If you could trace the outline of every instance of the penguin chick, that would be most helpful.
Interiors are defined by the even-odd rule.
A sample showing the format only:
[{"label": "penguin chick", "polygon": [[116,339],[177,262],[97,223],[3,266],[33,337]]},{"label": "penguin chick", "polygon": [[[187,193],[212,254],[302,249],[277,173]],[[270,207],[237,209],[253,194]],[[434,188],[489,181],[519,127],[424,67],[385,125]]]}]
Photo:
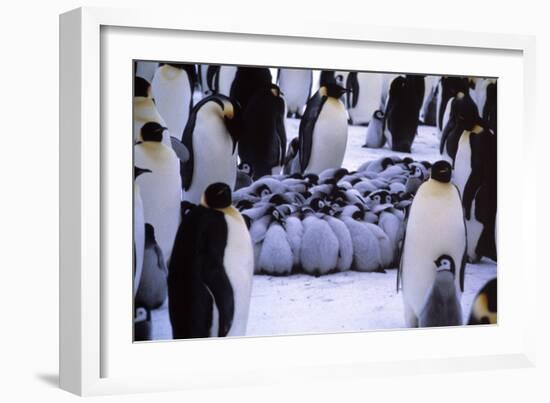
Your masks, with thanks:
[{"label": "penguin chick", "polygon": [[361,147],[368,148],[380,148],[384,146],[386,140],[384,134],[383,128],[384,122],[384,113],[380,110],[376,110],[373,114],[366,132],[366,143]]},{"label": "penguin chick", "polygon": [[162,251],[156,241],[154,228],[150,223],[145,223],[145,242],[143,266],[140,284],[135,299],[135,305],[144,307],[148,309],[155,309],[162,305],[166,298],[167,294],[167,284],[166,280],[168,274]]},{"label": "penguin chick", "polygon": [[462,311],[455,284],[455,275],[456,271],[454,261],[452,257],[448,255],[442,255],[434,261],[437,268],[434,284],[428,294],[424,307],[419,316],[419,327],[455,326],[462,325]]}]

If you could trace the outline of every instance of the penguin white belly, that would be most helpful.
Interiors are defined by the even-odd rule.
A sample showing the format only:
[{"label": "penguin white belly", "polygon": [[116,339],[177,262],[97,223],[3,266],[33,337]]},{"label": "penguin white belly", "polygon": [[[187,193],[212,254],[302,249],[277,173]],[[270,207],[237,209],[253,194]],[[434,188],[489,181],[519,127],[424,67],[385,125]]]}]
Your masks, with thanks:
[{"label": "penguin white belly", "polygon": [[279,86],[281,91],[284,95],[285,100],[287,104],[288,111],[292,113],[296,112],[301,113],[309,97],[311,88],[311,72],[306,69],[281,69],[279,79]]},{"label": "penguin white belly", "polygon": [[227,336],[241,336],[246,334],[246,330],[248,317],[254,267],[254,258],[251,239],[248,230],[244,221],[238,212],[234,207],[230,207],[223,209],[228,231],[227,236],[227,242],[223,259],[224,267],[233,290],[234,305],[235,309],[232,324]]},{"label": "penguin white belly", "polygon": [[152,92],[159,112],[168,126],[171,135],[181,140],[183,132],[189,116],[192,93],[191,84],[185,71],[180,69],[165,65],[158,69],[151,84],[152,88]]},{"label": "penguin white belly", "polygon": [[[402,259],[403,298],[406,304],[414,313],[418,317],[422,311],[425,299],[434,282],[436,273],[435,260],[444,253],[450,255],[460,268],[466,246],[466,237],[460,198],[456,192],[449,188],[453,184],[441,184],[431,179],[420,187],[412,204],[408,221]],[[460,287],[460,275],[455,275],[455,282],[459,299],[461,294]]]},{"label": "penguin white belly", "polygon": [[134,147],[135,164],[141,168],[149,169],[153,172],[138,176],[136,180],[140,187],[144,213],[144,220],[154,226],[157,242],[162,250],[167,267],[170,258],[173,245],[180,220],[181,188],[181,181],[179,160],[172,149],[160,143],[150,142],[144,142]]},{"label": "penguin white belly", "polygon": [[208,67],[210,67],[206,64],[201,64],[199,68],[200,79],[201,87],[202,92],[205,96],[210,94],[210,90],[208,86],[207,79],[207,75]]},{"label": "penguin white belly", "polygon": [[359,87],[359,97],[356,106],[348,110],[354,124],[362,124],[369,123],[374,112],[382,107],[382,90],[383,84],[382,75],[370,73],[358,73],[357,76]]},{"label": "penguin white belly", "polygon": [[218,92],[229,97],[231,88],[233,82],[237,71],[237,67],[233,66],[221,66],[218,73]]},{"label": "penguin white belly", "polygon": [[286,231],[293,254],[293,266],[298,266],[300,263],[300,256],[301,242],[303,234],[303,225],[300,219],[294,216],[286,217],[285,228],[286,226]]},{"label": "penguin white belly", "polygon": [[199,203],[202,195],[209,185],[216,182],[221,182],[226,183],[233,191],[236,183],[237,167],[237,151],[233,152],[233,143],[230,135],[221,119],[204,119],[197,115],[197,120],[193,134],[193,175],[189,189],[184,192],[183,199],[199,205]]},{"label": "penguin white belly", "polygon": [[[134,141],[142,141],[140,133],[142,126],[149,122],[158,122],[161,126],[166,127],[166,124],[163,118],[160,114],[155,104],[151,98],[141,97],[134,97],[133,104],[133,123]],[[171,147],[171,141],[168,135],[164,134],[162,139],[162,143]]]},{"label": "penguin white belly", "polygon": [[348,134],[347,114],[341,102],[333,98],[328,98],[322,108],[315,125],[312,137],[312,147],[310,159],[308,165],[305,170],[305,174],[312,173],[318,174],[327,169],[341,167],[346,149]]},{"label": "penguin white belly", "polygon": [[135,254],[135,263],[134,288],[133,286],[134,296],[136,295],[140,282],[143,264],[145,237],[145,226],[143,204],[140,193],[139,187],[136,183],[134,186],[134,232]]},{"label": "penguin white belly", "polygon": [[464,131],[460,137],[453,171],[452,181],[457,187],[462,198],[465,186],[471,174],[471,158],[472,156],[470,142],[470,132]]}]

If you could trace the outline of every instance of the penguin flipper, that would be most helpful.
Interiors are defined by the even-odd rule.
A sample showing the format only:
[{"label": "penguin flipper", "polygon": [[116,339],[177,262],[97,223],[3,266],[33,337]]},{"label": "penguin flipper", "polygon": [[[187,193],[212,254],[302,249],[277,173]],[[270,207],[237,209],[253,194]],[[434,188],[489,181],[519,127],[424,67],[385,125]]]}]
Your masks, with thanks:
[{"label": "penguin flipper", "polygon": [[396,290],[397,294],[399,292],[400,284],[402,280],[403,258],[403,254],[406,238],[406,234],[407,224],[410,210],[410,206],[407,210],[406,208],[405,216],[403,220],[404,229],[403,238],[398,254],[399,258],[399,265],[397,273]]},{"label": "penguin flipper", "polygon": [[189,152],[185,146],[184,146],[180,140],[173,136],[171,136],[171,145],[173,150],[179,159],[180,161],[185,162],[189,159]]},{"label": "penguin flipper", "polygon": [[281,99],[278,110],[278,115],[276,118],[276,127],[275,127],[278,140],[279,140],[278,155],[277,160],[279,165],[284,165],[285,161],[285,149],[287,141],[286,131],[284,123],[284,101]]},{"label": "penguin flipper", "polygon": [[321,97],[318,91],[313,97],[309,99],[303,116],[300,122],[299,129],[299,142],[300,148],[299,152],[300,162],[300,166],[302,173],[304,173],[311,157],[311,153],[313,142],[313,133],[317,119],[327,98],[326,96]]},{"label": "penguin flipper", "polygon": [[188,157],[184,162],[180,157],[180,171],[182,182],[182,189],[187,190],[190,188],[193,176],[194,165],[193,138],[193,133],[198,111],[209,97],[204,99],[195,106],[190,114],[186,125],[182,135],[181,143],[187,152]]},{"label": "penguin flipper", "polygon": [[471,159],[471,172],[465,186],[462,198],[462,202],[465,213],[465,218],[469,221],[471,214],[471,209],[475,196],[482,184],[483,178],[483,136],[487,136],[487,133],[482,132],[482,133],[470,135]]},{"label": "penguin flipper", "polygon": [[203,256],[202,275],[203,281],[211,293],[213,297],[219,313],[219,318],[218,337],[225,337],[231,328],[235,309],[234,302],[234,298],[232,286],[226,273],[222,262],[217,259],[211,254],[206,254]]}]

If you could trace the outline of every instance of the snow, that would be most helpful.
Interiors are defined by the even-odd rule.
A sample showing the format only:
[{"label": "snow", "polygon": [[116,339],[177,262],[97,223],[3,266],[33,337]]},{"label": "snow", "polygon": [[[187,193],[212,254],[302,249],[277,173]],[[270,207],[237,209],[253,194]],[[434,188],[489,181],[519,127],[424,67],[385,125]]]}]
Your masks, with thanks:
[{"label": "snow", "polygon": [[[402,296],[396,292],[396,269],[390,269],[383,273],[363,273],[351,271],[318,277],[303,274],[281,277],[258,275],[254,276],[247,332],[247,336],[284,335],[312,333],[345,332],[405,328]],[[426,160],[432,162],[441,159],[439,152],[439,144],[436,127],[420,126],[410,154],[393,152],[387,148],[375,149],[363,148],[367,128],[360,126],[350,126],[348,142],[343,166],[353,171],[366,161],[390,155],[410,156],[416,160]],[[496,276],[497,267],[494,262],[484,259],[479,263],[466,265],[465,290],[462,297],[463,319],[467,322],[474,297],[487,281]],[[155,340],[170,339],[172,335],[166,302],[162,307],[152,312],[153,336]],[[299,120],[287,119],[287,136],[289,141],[298,135]]]}]

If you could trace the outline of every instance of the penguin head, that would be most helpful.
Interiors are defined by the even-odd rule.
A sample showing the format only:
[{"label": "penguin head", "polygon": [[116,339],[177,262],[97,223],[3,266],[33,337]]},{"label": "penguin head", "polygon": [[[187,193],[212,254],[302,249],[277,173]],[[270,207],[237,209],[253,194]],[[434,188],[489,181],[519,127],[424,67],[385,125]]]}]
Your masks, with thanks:
[{"label": "penguin head", "polygon": [[319,178],[317,174],[310,173],[310,174],[305,175],[304,178],[308,184],[313,185],[317,185],[319,180]]},{"label": "penguin head", "polygon": [[141,97],[150,98],[151,96],[150,89],[151,91],[150,83],[146,80],[140,76],[136,76],[134,80],[134,97]]},{"label": "penguin head", "polygon": [[223,114],[225,125],[232,139],[233,143],[233,153],[235,152],[236,146],[241,136],[243,129],[241,111],[241,107],[238,101],[227,97],[223,97],[219,94],[216,96],[221,97],[223,105]]},{"label": "penguin head", "polygon": [[240,211],[246,210],[254,207],[254,203],[251,201],[246,199],[242,199],[237,202],[235,207]]},{"label": "penguin head", "polygon": [[370,193],[368,196],[368,200],[369,198],[372,202],[373,207],[374,206],[382,204],[385,204],[392,203],[392,197],[390,193],[384,190],[380,190]]},{"label": "penguin head", "polygon": [[275,97],[279,97],[283,95],[284,95],[281,91],[279,87],[275,84],[271,84],[270,86],[270,90],[271,94]]},{"label": "penguin head", "polygon": [[431,178],[439,182],[445,183],[449,183],[451,179],[452,173],[452,168],[449,162],[443,160],[439,160],[432,165],[431,172]]},{"label": "penguin head", "polygon": [[451,106],[452,109],[454,109],[454,115],[458,122],[460,126],[464,129],[469,131],[473,129],[475,125],[479,123],[480,119],[476,105],[468,93],[458,92]]},{"label": "penguin head", "polygon": [[289,203],[289,200],[283,195],[279,193],[277,193],[270,197],[269,202],[269,203],[277,205],[280,205]]},{"label": "penguin head", "polygon": [[141,135],[142,141],[147,142],[147,141],[154,142],[162,142],[163,132],[168,129],[162,126],[157,122],[149,122],[142,126],[141,131]]},{"label": "penguin head", "polygon": [[495,278],[488,281],[482,289],[478,293],[473,302],[470,317],[468,321],[468,325],[495,324],[497,323],[497,279]]},{"label": "penguin head", "polygon": [[389,168],[387,167],[395,164],[393,159],[389,157],[384,157],[381,162],[382,170]]},{"label": "penguin head", "polygon": [[334,98],[338,99],[344,94],[348,92],[349,92],[349,90],[345,88],[334,82],[330,82],[323,86],[319,89],[319,93],[321,96],[325,96]]},{"label": "penguin head", "polygon": [[154,227],[149,223],[145,223],[145,240],[146,244],[156,243],[155,234]]},{"label": "penguin head", "polygon": [[141,174],[145,173],[149,173],[152,172],[151,170],[142,168],[135,166],[134,167],[134,179],[138,178]]},{"label": "penguin head", "polygon": [[271,189],[265,184],[261,184],[256,190],[256,195],[261,198],[271,195],[272,193]]},{"label": "penguin head", "polygon": [[309,204],[312,209],[317,212],[321,212],[327,214],[329,213],[330,209],[330,205],[324,200],[318,197],[316,197],[311,200]]},{"label": "penguin head", "polygon": [[416,165],[412,165],[409,169],[410,176],[418,179],[423,180],[424,178],[424,173],[420,166]]},{"label": "penguin head", "polygon": [[455,274],[455,265],[454,261],[452,257],[446,254],[442,254],[444,255],[439,256],[434,262],[438,272],[441,271],[450,271],[451,273]]},{"label": "penguin head", "polygon": [[252,167],[249,163],[245,162],[241,162],[238,166],[238,169],[242,172],[250,176],[254,175],[253,174],[253,170]]},{"label": "penguin head", "polygon": [[227,207],[231,205],[232,199],[232,195],[230,187],[224,183],[218,182],[212,184],[208,186],[203,196],[203,204],[208,207],[218,209]]}]

